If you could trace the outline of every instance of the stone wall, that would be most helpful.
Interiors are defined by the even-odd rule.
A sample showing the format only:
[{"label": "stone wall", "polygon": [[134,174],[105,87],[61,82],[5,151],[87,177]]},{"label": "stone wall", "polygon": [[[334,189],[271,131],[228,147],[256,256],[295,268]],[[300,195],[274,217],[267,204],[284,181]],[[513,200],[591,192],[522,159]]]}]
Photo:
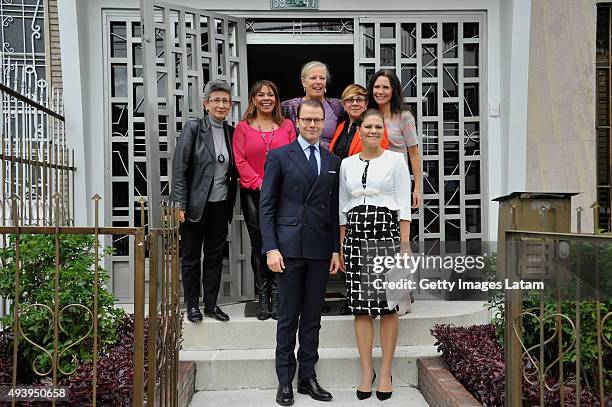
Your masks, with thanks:
[{"label": "stone wall", "polygon": [[[583,217],[583,231],[593,231],[593,212],[589,207],[596,199],[595,76],[596,6],[595,0],[532,0],[530,40],[530,52],[527,145],[527,174],[526,185],[528,191],[581,192],[573,201],[573,209],[582,206],[585,210]],[[571,227],[575,229],[575,210]],[[512,130],[510,129],[510,144],[512,141]]]}]

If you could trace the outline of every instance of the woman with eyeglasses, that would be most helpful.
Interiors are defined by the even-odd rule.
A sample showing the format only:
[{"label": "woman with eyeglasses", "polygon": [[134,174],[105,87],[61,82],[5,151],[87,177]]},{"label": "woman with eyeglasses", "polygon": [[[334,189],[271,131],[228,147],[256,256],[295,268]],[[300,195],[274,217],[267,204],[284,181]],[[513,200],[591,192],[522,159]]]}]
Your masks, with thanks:
[{"label": "woman with eyeglasses", "polygon": [[250,90],[248,107],[241,120],[237,125],[234,132],[233,143],[236,165],[240,179],[240,189],[241,207],[245,220],[251,243],[251,262],[255,279],[255,286],[258,296],[258,304],[257,319],[264,320],[270,318],[277,319],[278,311],[278,285],[274,276],[267,266],[266,255],[262,255],[262,239],[259,224],[259,208],[260,192],[264,175],[264,165],[269,151],[288,144],[296,139],[295,129],[291,121],[282,117],[280,108],[278,91],[275,84],[266,80],[255,82]]},{"label": "woman with eyeglasses", "polygon": [[[339,157],[343,159],[360,152],[362,148],[359,133],[359,128],[361,115],[365,112],[367,105],[367,92],[365,88],[357,84],[351,84],[345,88],[342,94],[342,100],[344,109],[347,114],[347,118],[343,121],[339,123],[334,135],[329,146],[329,150]],[[389,144],[386,129],[381,142],[382,148],[387,149]]]},{"label": "woman with eyeglasses", "polygon": [[236,197],[237,174],[232,145],[234,128],[226,123],[226,117],[232,108],[231,87],[226,81],[214,80],[207,83],[203,93],[204,97],[203,105],[207,113],[198,120],[189,120],[184,127],[177,141],[172,162],[171,200],[180,210],[182,256],[181,257],[181,271],[185,302],[187,307],[187,319],[191,322],[201,322],[203,317],[199,308],[200,282],[202,286],[204,304],[204,315],[224,322],[229,321],[229,316],[217,306],[217,302],[223,266],[223,257],[228,231],[228,225],[231,221]]},{"label": "woman with eyeglasses", "polygon": [[339,179],[339,214],[341,249],[340,260],[346,274],[346,284],[350,311],[354,315],[355,335],[360,357],[361,371],[361,380],[356,392],[357,398],[362,400],[370,397],[376,374],[373,365],[372,352],[374,332],[373,318],[381,315],[380,334],[382,357],[378,372],[379,381],[376,395],[381,401],[390,398],[392,393],[392,364],[399,331],[399,322],[397,307],[390,309],[384,292],[380,293],[380,284],[385,275],[378,274],[374,269],[373,259],[379,256],[393,256],[397,253],[409,253],[411,211],[409,198],[411,184],[409,170],[402,154],[384,149],[382,145],[385,123],[384,115],[376,109],[369,109],[363,114],[359,130],[362,148],[360,152],[342,160]]},{"label": "woman with eyeglasses", "polygon": [[330,80],[330,74],[327,65],[319,61],[310,61],[303,66],[301,70],[301,82],[305,93],[305,97],[298,97],[282,102],[282,107],[283,115],[297,125],[297,110],[300,104],[306,100],[317,100],[323,104],[325,112],[324,128],[321,137],[321,143],[323,147],[327,149],[336,129],[338,122],[344,118],[344,112],[341,100],[334,98],[325,98],[326,87]]},{"label": "woman with eyeglasses", "polygon": [[418,147],[415,119],[409,111],[405,109],[402,99],[402,90],[400,81],[394,72],[390,70],[379,70],[369,82],[367,94],[368,102],[368,108],[376,108],[384,115],[389,142],[389,150],[401,153],[410,164],[414,181],[414,189],[412,193],[412,208],[419,208],[422,199],[421,188],[421,159]]}]

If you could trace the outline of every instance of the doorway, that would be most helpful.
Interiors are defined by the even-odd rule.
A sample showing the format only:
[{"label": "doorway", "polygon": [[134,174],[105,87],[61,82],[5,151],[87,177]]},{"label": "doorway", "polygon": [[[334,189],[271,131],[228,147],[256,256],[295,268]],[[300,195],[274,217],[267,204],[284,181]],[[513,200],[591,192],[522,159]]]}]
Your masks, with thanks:
[{"label": "doorway", "polygon": [[327,97],[340,98],[342,92],[346,86],[354,82],[354,56],[353,45],[301,45],[249,44],[247,48],[248,72],[248,83],[249,87],[257,81],[266,79],[275,83],[279,89],[280,99],[284,100],[305,95],[300,80],[300,70],[303,65],[312,60],[318,60],[327,64],[330,70],[331,78],[327,87]]}]

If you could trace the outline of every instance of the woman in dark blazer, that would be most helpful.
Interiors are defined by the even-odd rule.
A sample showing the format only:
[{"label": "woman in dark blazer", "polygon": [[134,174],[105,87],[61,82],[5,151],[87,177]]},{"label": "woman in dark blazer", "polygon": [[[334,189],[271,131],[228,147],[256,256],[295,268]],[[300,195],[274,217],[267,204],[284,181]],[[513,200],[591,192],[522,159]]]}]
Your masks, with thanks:
[{"label": "woman in dark blazer", "polygon": [[[233,127],[226,124],[225,119],[231,108],[231,86],[224,81],[211,81],[205,86],[203,103],[207,113],[200,120],[192,120],[187,123],[179,138],[174,152],[171,189],[171,199],[180,209],[180,216],[182,240],[181,272],[188,320],[192,322],[202,321],[202,315],[199,309],[200,281],[202,280],[205,315],[221,321],[228,321],[230,317],[217,306],[217,300],[221,278],[223,255],[228,232],[228,223],[231,222],[237,187],[237,173],[232,148]],[[201,260],[202,248],[204,252],[203,277]]]}]

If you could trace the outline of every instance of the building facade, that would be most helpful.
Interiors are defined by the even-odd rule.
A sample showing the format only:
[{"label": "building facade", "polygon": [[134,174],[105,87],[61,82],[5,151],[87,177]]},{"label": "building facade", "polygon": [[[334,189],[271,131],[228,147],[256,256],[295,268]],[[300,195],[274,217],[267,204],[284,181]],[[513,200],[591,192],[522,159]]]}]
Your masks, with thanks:
[{"label": "building facade", "polygon": [[[333,77],[327,94],[338,98],[344,86],[354,82],[365,85],[369,76],[381,68],[394,69],[402,81],[404,99],[416,118],[423,163],[423,205],[415,215],[412,236],[420,241],[492,241],[497,235],[497,205],[491,199],[517,190],[580,192],[573,205],[587,209],[597,198],[595,110],[597,3],[591,0],[552,2],[548,0],[391,0],[383,2],[317,0],[309,3],[312,9],[292,9],[280,0],[243,0],[221,3],[204,0],[173,0],[176,8],[201,17],[186,26],[192,42],[184,45],[184,54],[199,80],[220,76],[231,81],[238,104],[231,116],[237,121],[250,82],[266,78],[278,83],[283,99],[300,95],[299,65],[316,58],[328,63]],[[138,0],[62,0],[59,5],[62,70],[64,81],[66,132],[76,150],[78,172],[76,186],[82,199],[104,192],[104,224],[118,226],[137,225],[136,204],[146,191],[142,34]],[[188,116],[197,115],[197,90],[174,101],[160,101],[167,110],[159,116],[160,158],[159,176],[163,195],[168,193],[168,171],[174,137]],[[248,238],[238,215],[229,240],[227,269],[222,288],[225,299],[245,299],[253,293],[248,261]],[[113,288],[120,297],[130,298],[130,240],[119,235],[112,240],[118,254],[108,264],[113,270]],[[161,16],[154,42],[159,43],[158,58],[166,51],[162,22],[177,37],[170,14]],[[170,74],[158,78],[158,93],[167,94],[169,83],[178,83]],[[77,223],[87,223],[92,215],[84,204],[76,214]],[[194,38],[206,20],[207,37]],[[583,230],[592,226],[592,216],[583,217]],[[203,48],[200,60],[188,60],[198,48]]]}]

